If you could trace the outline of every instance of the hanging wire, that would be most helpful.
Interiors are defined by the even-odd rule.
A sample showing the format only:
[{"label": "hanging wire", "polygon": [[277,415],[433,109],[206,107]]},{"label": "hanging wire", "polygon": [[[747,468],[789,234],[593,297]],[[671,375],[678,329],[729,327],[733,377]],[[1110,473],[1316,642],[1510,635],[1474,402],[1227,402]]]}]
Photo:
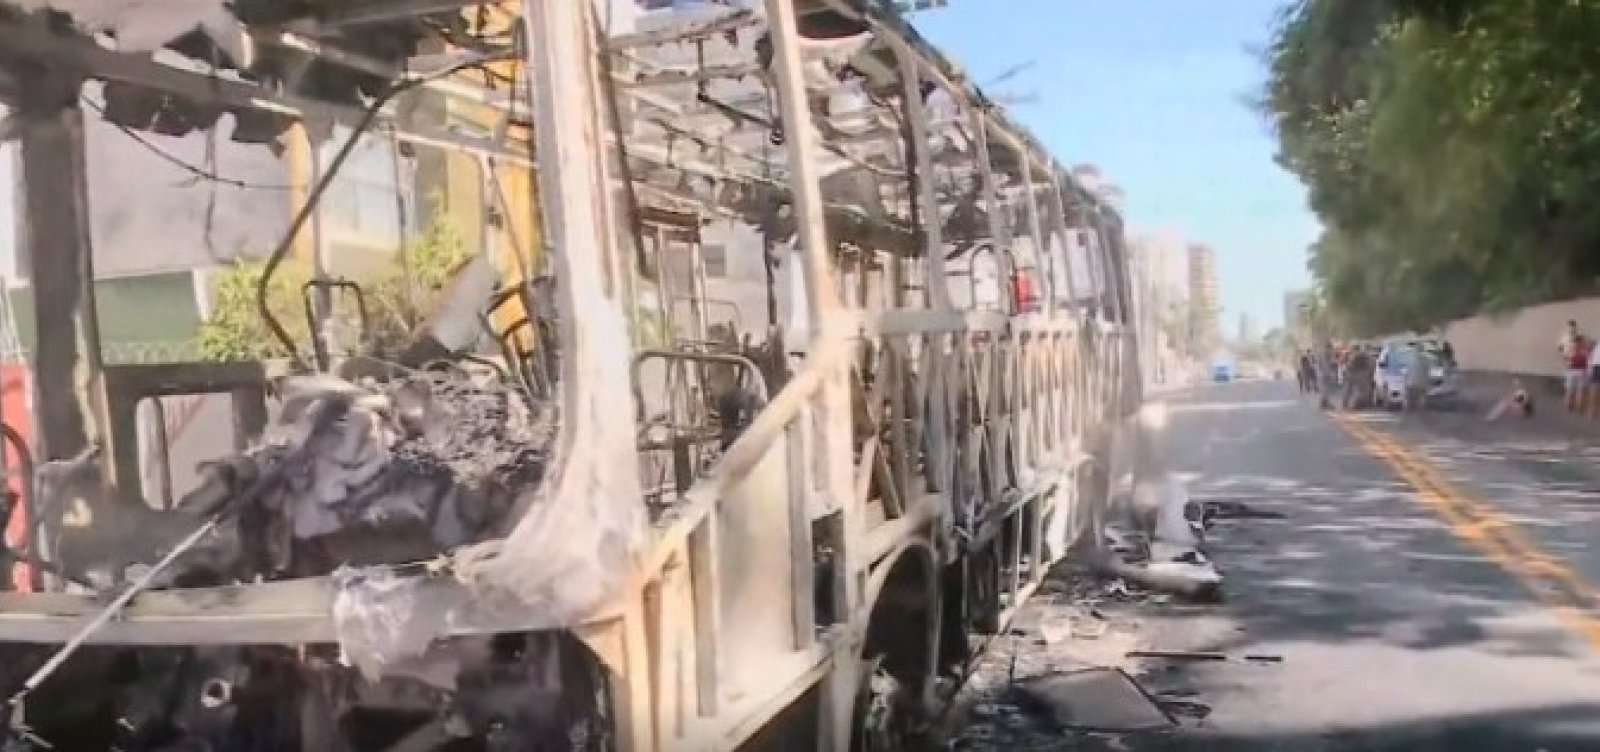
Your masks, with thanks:
[{"label": "hanging wire", "polygon": [[621,121],[620,98],[614,75],[612,55],[604,49],[611,36],[611,29],[595,7],[590,5],[590,14],[598,35],[597,46],[602,50],[598,56],[601,87],[607,116],[618,153],[618,166],[626,212],[625,223],[629,230],[634,247],[633,263],[640,274],[648,276],[649,260],[646,254],[640,219],[642,215],[627,142],[627,134]]},{"label": "hanging wire", "polygon": [[267,301],[272,280],[302,229],[308,221],[345,163],[354,151],[359,141],[377,120],[384,105],[400,94],[430,82],[453,75],[463,70],[484,64],[482,59],[471,59],[447,66],[435,71],[401,80],[390,85],[370,102],[329,164],[306,195],[286,231],[268,258],[256,287],[256,303],[258,313],[274,338],[287,350],[291,362],[297,370],[307,370],[307,365],[291,335],[271,309]]},{"label": "hanging wire", "polygon": [[154,143],[132,128],[107,118],[105,110],[101,105],[86,97],[79,97],[85,107],[96,113],[142,147],[167,162],[183,170],[198,179],[243,189],[286,191],[298,190],[304,186],[286,184],[262,183],[240,180],[219,175],[215,171],[197,166]]}]

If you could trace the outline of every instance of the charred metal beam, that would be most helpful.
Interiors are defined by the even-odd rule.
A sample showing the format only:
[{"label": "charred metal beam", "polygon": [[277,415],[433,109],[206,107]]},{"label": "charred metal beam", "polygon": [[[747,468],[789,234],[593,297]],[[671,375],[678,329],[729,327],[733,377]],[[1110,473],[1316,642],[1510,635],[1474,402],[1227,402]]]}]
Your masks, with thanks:
[{"label": "charred metal beam", "polygon": [[633,48],[708,37],[735,31],[758,23],[760,18],[748,9],[740,9],[726,15],[706,21],[700,21],[680,26],[615,36],[606,45],[609,51],[616,52]]},{"label": "charred metal beam", "polygon": [[754,62],[744,63],[708,65],[691,69],[680,69],[670,68],[651,73],[639,73],[624,85],[629,88],[658,88],[679,86],[705,82],[718,79],[735,79],[758,75],[762,72],[761,66]]},{"label": "charred metal beam", "polygon": [[233,363],[123,364],[104,368],[107,421],[106,430],[111,440],[111,477],[119,488],[129,490],[140,488],[140,477],[137,430],[137,406],[142,399],[184,395],[226,393],[231,394],[236,426],[235,447],[241,448],[263,433],[266,423],[265,407],[266,381],[264,367],[258,362]]},{"label": "charred metal beam", "polygon": [[488,4],[482,0],[395,0],[369,2],[336,11],[321,21],[321,26],[331,28],[368,25],[451,12]]},{"label": "charred metal beam", "polygon": [[[977,88],[969,85],[955,67],[916,33],[913,28],[902,20],[875,11],[865,10],[846,0],[816,0],[842,16],[859,18],[865,21],[877,35],[895,49],[910,56],[928,79],[949,93],[959,105],[979,110],[982,120],[992,127],[998,136],[1019,150],[1045,155],[1041,161],[1051,165],[1056,163],[1031,134],[1015,125]],[[1069,175],[1065,179],[1076,188],[1083,188],[1077,179]],[[1100,206],[1103,202],[1092,198],[1092,203]]]},{"label": "charred metal beam", "polygon": [[34,292],[34,395],[40,457],[54,459],[75,456],[96,439],[104,440],[104,399],[99,332],[94,297],[83,115],[76,103],[82,80],[71,69],[13,57],[9,66],[31,72],[31,83],[12,104],[23,121],[20,132],[23,250]]},{"label": "charred metal beam", "polygon": [[945,267],[942,213],[939,203],[934,166],[934,154],[930,152],[930,133],[927,109],[921,94],[922,78],[908,52],[898,52],[901,74],[904,80],[904,97],[911,152],[910,158],[915,164],[921,227],[916,229],[922,232],[925,243],[928,304],[931,308],[943,310],[951,307],[947,271]]},{"label": "charred metal beam", "polygon": [[[79,71],[88,78],[121,82],[160,90],[198,102],[214,102],[237,110],[270,112],[296,119],[352,125],[361,121],[363,112],[359,109],[276,92],[251,83],[164,64],[149,56],[121,53],[101,46],[87,37],[42,30],[0,20],[0,49],[7,55],[40,59],[69,70]],[[394,128],[395,139],[486,156],[532,167],[532,159],[526,151],[507,148],[491,139],[472,137],[453,129],[396,122],[391,113],[380,119]]]},{"label": "charred metal beam", "polygon": [[[310,37],[287,31],[260,31],[251,35],[257,41],[283,48],[299,51],[346,68],[382,78],[388,81],[398,81],[419,77],[418,73],[397,66],[387,62],[349,51]],[[451,79],[439,79],[422,82],[421,87],[441,94],[495,109],[514,117],[526,118],[530,116],[525,104],[518,107],[514,97],[509,99],[500,93],[486,88]],[[514,51],[507,50],[483,60],[487,63],[514,59]],[[461,64],[459,59],[452,64]]]}]

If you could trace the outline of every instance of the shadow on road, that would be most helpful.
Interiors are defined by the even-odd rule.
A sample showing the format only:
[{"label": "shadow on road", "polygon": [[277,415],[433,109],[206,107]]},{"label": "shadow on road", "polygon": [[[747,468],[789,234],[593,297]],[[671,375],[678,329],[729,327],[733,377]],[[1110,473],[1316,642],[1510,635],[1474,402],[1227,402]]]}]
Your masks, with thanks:
[{"label": "shadow on road", "polygon": [[1500,752],[1504,751],[1591,752],[1596,748],[1593,736],[1585,733],[1569,733],[1562,730],[1563,726],[1590,724],[1600,713],[1600,704],[1576,703],[1518,710],[1440,716],[1340,731],[1277,732],[1261,734],[1206,733],[1192,736],[1150,734],[1109,739],[1090,740],[1070,749],[1125,749],[1154,752],[1184,752],[1204,750],[1208,752],[1316,752],[1332,750],[1374,752]]},{"label": "shadow on road", "polygon": [[[1195,389],[1171,400],[1157,450],[1198,501],[1221,502],[1247,512],[1218,519],[1208,534],[1208,549],[1226,577],[1226,602],[1219,606],[1184,605],[1157,598],[1102,599],[1087,606],[1113,625],[1136,623],[1138,647],[1176,651],[1214,651],[1231,657],[1222,661],[1138,659],[1120,662],[1179,719],[1179,727],[1165,732],[1111,735],[1068,732],[1014,706],[1004,674],[986,679],[988,714],[969,727],[957,750],[1131,749],[1136,750],[1600,750],[1600,670],[1594,651],[1567,631],[1510,573],[1462,543],[1381,460],[1365,452],[1309,401],[1295,398],[1294,385],[1268,382]],[[1051,611],[1085,611],[1082,599],[1050,597],[1018,620],[1017,653],[1000,666],[1023,678],[1061,669],[1061,644],[1041,638],[1037,626],[1058,618]],[[1419,422],[1404,428],[1392,415],[1374,418],[1442,441]],[[1045,593],[1082,593],[1081,583],[1056,582]],[[1470,467],[1467,451],[1486,445],[1458,440],[1459,462]],[[1235,659],[1247,653],[1280,659],[1263,665]],[[1093,647],[1078,639],[1069,645],[1079,656]]]}]

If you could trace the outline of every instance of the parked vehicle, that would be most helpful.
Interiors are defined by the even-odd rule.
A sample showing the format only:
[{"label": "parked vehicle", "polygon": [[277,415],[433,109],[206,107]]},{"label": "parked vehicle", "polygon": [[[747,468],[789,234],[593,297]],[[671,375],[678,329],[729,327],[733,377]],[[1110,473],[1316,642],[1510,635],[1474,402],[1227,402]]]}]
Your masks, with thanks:
[{"label": "parked vehicle", "polygon": [[1427,341],[1393,340],[1384,344],[1378,356],[1377,366],[1374,370],[1375,400],[1378,406],[1388,409],[1399,409],[1405,406],[1405,385],[1412,368],[1427,368],[1429,373],[1425,405],[1452,407],[1458,396],[1458,376],[1453,365],[1446,362],[1440,355],[1438,347]]},{"label": "parked vehicle", "polygon": [[1212,365],[1212,378],[1214,383],[1227,383],[1233,380],[1233,373],[1231,365],[1225,362],[1219,362]]}]

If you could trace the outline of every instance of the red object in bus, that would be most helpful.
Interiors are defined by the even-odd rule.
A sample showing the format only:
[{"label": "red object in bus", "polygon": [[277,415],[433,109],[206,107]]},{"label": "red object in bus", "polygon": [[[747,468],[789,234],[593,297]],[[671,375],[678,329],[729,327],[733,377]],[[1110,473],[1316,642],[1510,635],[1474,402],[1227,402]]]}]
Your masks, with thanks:
[{"label": "red object in bus", "polygon": [[[31,441],[31,419],[27,394],[28,384],[28,373],[25,365],[0,365],[0,400],[4,401],[0,408],[6,423],[26,441]],[[7,490],[14,494],[23,494],[23,479],[19,471],[21,459],[9,444],[0,444],[0,461],[4,462]],[[26,519],[23,508],[19,505],[13,512],[8,527],[0,531],[11,550],[20,549],[24,544],[26,526],[30,521]],[[16,590],[26,592],[31,590],[31,573],[27,565],[19,563],[12,568],[12,585]]]},{"label": "red object in bus", "polygon": [[1013,291],[1014,311],[1028,311],[1033,309],[1036,300],[1031,279],[1026,273],[1020,271],[1013,274]]}]

